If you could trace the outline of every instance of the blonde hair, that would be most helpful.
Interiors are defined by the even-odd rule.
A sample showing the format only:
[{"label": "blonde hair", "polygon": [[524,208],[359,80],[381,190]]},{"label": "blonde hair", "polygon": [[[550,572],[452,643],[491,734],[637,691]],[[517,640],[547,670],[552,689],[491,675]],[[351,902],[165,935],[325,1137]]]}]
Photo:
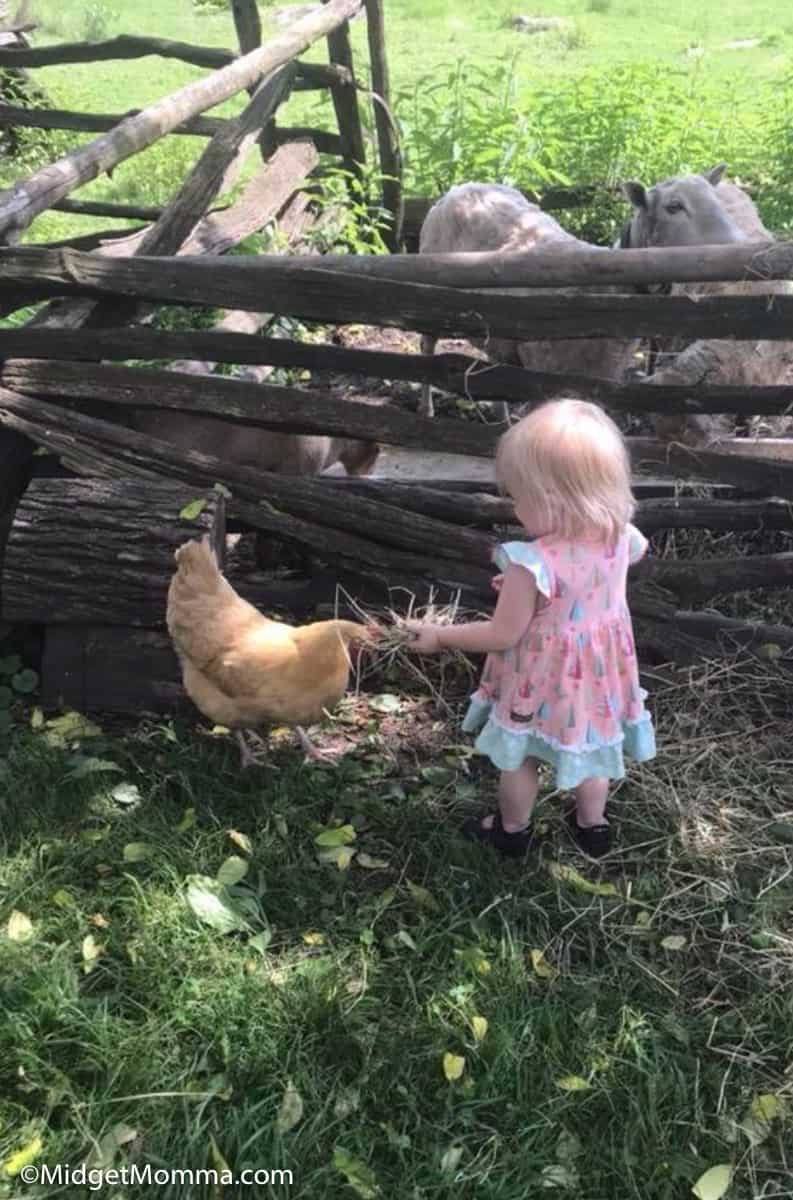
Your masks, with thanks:
[{"label": "blonde hair", "polygon": [[621,434],[614,422],[596,405],[576,399],[544,403],[512,427],[499,441],[496,459],[496,474],[502,491],[509,493],[516,502],[528,504],[547,525],[548,532],[570,539],[590,538],[612,543],[620,536],[635,511],[628,454]]}]

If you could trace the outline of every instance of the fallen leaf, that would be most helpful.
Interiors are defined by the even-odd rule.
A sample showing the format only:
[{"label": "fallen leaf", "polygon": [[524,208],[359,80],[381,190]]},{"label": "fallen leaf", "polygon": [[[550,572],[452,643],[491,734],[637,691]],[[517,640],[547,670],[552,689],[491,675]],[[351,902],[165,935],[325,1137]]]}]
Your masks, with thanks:
[{"label": "fallen leaf", "polygon": [[253,855],[253,848],[251,840],[249,836],[237,830],[231,829],[227,831],[231,841],[248,856]]},{"label": "fallen leaf", "polygon": [[258,934],[251,937],[247,943],[249,947],[257,950],[260,954],[264,955],[272,939],[272,933],[270,929],[266,929]]},{"label": "fallen leaf", "polygon": [[97,928],[104,929],[109,927],[110,923],[102,914],[97,912],[88,917],[88,921]]},{"label": "fallen leaf", "polygon": [[468,947],[464,949],[455,949],[455,955],[470,969],[480,976],[485,976],[490,974],[492,970],[492,965],[482,951],[477,947]]},{"label": "fallen leaf", "polygon": [[76,902],[69,892],[64,889],[58,889],[51,897],[52,903],[63,909],[68,909],[76,906]]},{"label": "fallen leaf", "polygon": [[489,1027],[487,1019],[482,1016],[474,1016],[471,1020],[471,1026],[476,1042],[481,1043],[486,1036]]},{"label": "fallen leaf", "polygon": [[31,919],[25,914],[18,910],[13,910],[10,915],[6,929],[7,935],[10,940],[20,943],[31,941],[35,933]]},{"label": "fallen leaf", "polygon": [[557,1086],[562,1090],[571,1092],[589,1090],[591,1086],[590,1082],[578,1075],[568,1075],[557,1080]]},{"label": "fallen leaf", "polygon": [[344,1176],[348,1185],[364,1200],[375,1200],[380,1193],[380,1189],[376,1181],[376,1177],[370,1168],[360,1160],[355,1158],[342,1148],[336,1147],[333,1153],[332,1164],[337,1171]]},{"label": "fallen leaf", "polygon": [[93,1147],[85,1161],[86,1169],[103,1171],[112,1168],[117,1158],[120,1148],[137,1138],[138,1132],[135,1128],[119,1122],[106,1132]]},{"label": "fallen leaf", "polygon": [[232,1177],[232,1172],[228,1163],[219,1147],[214,1135],[210,1135],[210,1157],[214,1170],[222,1176],[224,1175],[228,1178]]},{"label": "fallen leaf", "polygon": [[465,1057],[446,1052],[443,1056],[442,1062],[443,1072],[447,1081],[452,1082],[459,1080],[463,1075],[465,1068]]},{"label": "fallen leaf", "polygon": [[437,901],[428,889],[411,881],[407,881],[407,887],[410,894],[416,904],[420,907],[426,908],[431,911],[439,911],[439,906]]},{"label": "fallen leaf", "polygon": [[766,643],[757,648],[757,656],[766,661],[775,662],[781,658],[783,653],[782,647],[778,644],[774,643]]},{"label": "fallen leaf", "polygon": [[14,1178],[27,1166],[34,1162],[41,1152],[43,1145],[41,1137],[36,1136],[24,1146],[12,1154],[3,1164],[5,1173]]},{"label": "fallen leaf", "polygon": [[374,711],[385,714],[394,714],[399,712],[402,706],[402,702],[399,697],[393,694],[383,694],[369,699],[369,707]]},{"label": "fallen leaf", "polygon": [[304,1107],[301,1095],[295,1088],[291,1080],[288,1081],[276,1120],[276,1129],[279,1134],[287,1133],[299,1123],[303,1115]]},{"label": "fallen leaf", "polygon": [[614,884],[608,882],[604,883],[596,883],[588,880],[579,873],[575,868],[558,863],[550,863],[548,869],[553,878],[561,882],[569,884],[577,890],[585,893],[604,897],[609,896],[616,896],[618,892]]},{"label": "fallen leaf", "polygon": [[94,968],[98,959],[104,951],[104,945],[96,942],[92,934],[88,934],[83,940],[81,946],[81,950],[83,962],[83,969],[86,974],[90,973]]},{"label": "fallen leaf", "polygon": [[248,871],[248,863],[238,856],[230,856],[221,864],[216,877],[219,883],[226,887],[232,886],[240,882],[246,875]]},{"label": "fallen leaf", "polygon": [[153,848],[150,844],[142,842],[132,842],[125,845],[123,849],[123,861],[127,863],[134,863],[141,862],[149,858],[152,854]]},{"label": "fallen leaf", "polygon": [[670,935],[665,937],[661,941],[661,947],[668,951],[677,952],[684,950],[687,945],[687,938],[681,935]]},{"label": "fallen leaf", "polygon": [[61,716],[47,720],[45,724],[44,735],[48,744],[55,748],[62,748],[68,743],[78,741],[85,738],[101,736],[102,732],[100,727],[81,714],[73,710],[69,710]]},{"label": "fallen leaf", "polygon": [[87,757],[80,760],[64,777],[64,782],[73,781],[99,773],[121,773],[122,768],[114,762],[96,757]]},{"label": "fallen leaf", "polygon": [[429,784],[436,787],[442,787],[447,786],[456,780],[457,776],[457,771],[452,768],[435,765],[430,765],[421,769],[420,774],[422,779]]},{"label": "fallen leaf", "polygon": [[357,833],[351,824],[346,824],[339,826],[323,830],[323,831],[315,837],[315,844],[324,848],[332,848],[345,846],[355,841],[357,837]]},{"label": "fallen leaf", "polygon": [[240,912],[235,909],[224,886],[214,879],[205,876],[196,875],[188,877],[186,901],[199,920],[222,933],[248,929],[248,925]]},{"label": "fallen leaf", "polygon": [[358,865],[367,869],[375,870],[388,868],[389,864],[387,860],[373,857],[364,852],[359,852],[356,861]]},{"label": "fallen leaf", "polygon": [[357,1089],[351,1088],[343,1088],[339,1094],[334,1105],[334,1115],[340,1120],[345,1118],[358,1109],[360,1102],[360,1095]]},{"label": "fallen leaf", "polygon": [[401,943],[412,951],[417,952],[418,948],[414,940],[407,930],[400,928],[395,936],[395,940]]},{"label": "fallen leaf", "polygon": [[348,846],[340,845],[338,846],[331,846],[319,851],[318,856],[319,861],[323,863],[334,863],[340,871],[347,871],[357,851]]},{"label": "fallen leaf", "polygon": [[325,936],[320,932],[307,932],[302,935],[303,941],[308,945],[313,946],[325,944]]},{"label": "fallen leaf", "polygon": [[443,1172],[448,1173],[453,1173],[457,1168],[463,1156],[463,1147],[452,1145],[446,1150],[441,1159],[440,1165]]},{"label": "fallen leaf", "polygon": [[128,782],[117,785],[111,792],[112,799],[118,803],[124,805],[130,805],[138,803],[141,799],[141,795],[137,786]]},{"label": "fallen leaf", "polygon": [[558,970],[546,960],[545,956],[542,950],[533,948],[530,952],[530,958],[533,970],[538,977],[542,979],[549,980],[556,978],[558,974]]},{"label": "fallen leaf", "polygon": [[559,1163],[546,1166],[541,1173],[541,1185],[544,1189],[563,1190],[573,1191],[578,1189],[580,1184],[580,1175],[574,1166]]},{"label": "fallen leaf", "polygon": [[190,502],[181,509],[179,513],[179,518],[183,520],[193,520],[197,518],[205,508],[207,502],[205,497]]},{"label": "fallen leaf", "polygon": [[721,1200],[729,1188],[733,1174],[733,1167],[729,1164],[719,1164],[706,1171],[697,1181],[692,1189],[693,1195],[699,1200]]},{"label": "fallen leaf", "polygon": [[752,1102],[750,1108],[751,1115],[757,1120],[769,1123],[784,1115],[786,1108],[784,1100],[772,1092],[757,1096]]},{"label": "fallen leaf", "polygon": [[15,691],[23,695],[27,695],[35,691],[39,684],[39,676],[36,671],[28,668],[21,671],[12,677],[12,685]]},{"label": "fallen leaf", "polygon": [[176,832],[183,833],[194,827],[196,822],[196,812],[194,807],[189,807],[184,810],[182,817],[176,827]]},{"label": "fallen leaf", "polygon": [[37,706],[32,710],[30,722],[31,729],[35,730],[39,730],[43,728],[45,723],[43,710]]}]

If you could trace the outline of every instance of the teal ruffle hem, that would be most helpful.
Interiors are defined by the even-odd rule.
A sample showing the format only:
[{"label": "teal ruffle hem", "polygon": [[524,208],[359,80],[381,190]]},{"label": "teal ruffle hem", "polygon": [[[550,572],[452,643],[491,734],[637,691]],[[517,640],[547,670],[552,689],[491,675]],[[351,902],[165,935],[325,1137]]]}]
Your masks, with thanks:
[{"label": "teal ruffle hem", "polygon": [[464,733],[478,733],[475,744],[476,750],[487,757],[501,771],[517,770],[527,758],[534,758],[549,764],[555,771],[555,784],[558,789],[570,790],[589,778],[623,779],[625,775],[624,754],[640,763],[654,759],[656,752],[655,735],[651,717],[647,712],[636,722],[622,722],[622,737],[613,743],[572,751],[553,745],[535,733],[512,731],[498,724],[492,715],[493,703],[473,697],[462,725]]}]

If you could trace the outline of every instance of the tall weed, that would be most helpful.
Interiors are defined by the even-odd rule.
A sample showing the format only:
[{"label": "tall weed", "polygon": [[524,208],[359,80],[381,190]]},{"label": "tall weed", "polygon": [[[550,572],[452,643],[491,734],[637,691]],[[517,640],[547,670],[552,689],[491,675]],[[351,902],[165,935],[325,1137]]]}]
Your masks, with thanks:
[{"label": "tall weed", "polygon": [[726,160],[730,174],[749,181],[765,219],[781,232],[793,225],[793,199],[787,183],[793,176],[793,76],[781,86],[714,81],[699,63],[687,69],[645,64],[590,71],[570,79],[555,79],[552,87],[520,84],[516,59],[508,59],[493,69],[454,67],[443,78],[427,77],[397,100],[405,145],[408,193],[438,194],[455,183],[470,180],[498,182],[540,191],[555,183],[601,186],[596,204],[565,214],[566,226],[595,241],[609,241],[625,208],[614,186],[625,178],[638,177],[649,183],[680,172],[699,171]]}]

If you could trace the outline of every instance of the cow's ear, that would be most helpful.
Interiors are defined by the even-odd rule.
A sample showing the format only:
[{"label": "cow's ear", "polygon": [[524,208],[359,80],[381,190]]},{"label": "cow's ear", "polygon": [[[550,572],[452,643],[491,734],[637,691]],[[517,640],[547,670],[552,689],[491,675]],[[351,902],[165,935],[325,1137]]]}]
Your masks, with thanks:
[{"label": "cow's ear", "polygon": [[644,209],[648,208],[647,191],[645,187],[642,183],[635,181],[627,181],[622,184],[622,191],[628,201],[637,209]]},{"label": "cow's ear", "polygon": [[712,168],[704,174],[705,179],[714,187],[718,185],[722,178],[727,168],[725,163],[721,163]]}]

